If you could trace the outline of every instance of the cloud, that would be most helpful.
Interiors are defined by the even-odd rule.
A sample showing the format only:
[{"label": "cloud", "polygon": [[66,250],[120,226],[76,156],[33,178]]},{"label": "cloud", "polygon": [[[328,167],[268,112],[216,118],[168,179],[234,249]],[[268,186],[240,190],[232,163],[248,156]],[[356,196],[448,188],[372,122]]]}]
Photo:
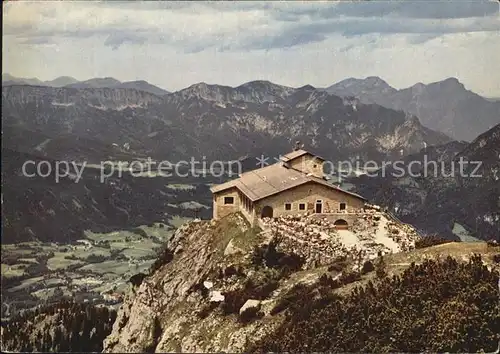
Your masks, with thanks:
[{"label": "cloud", "polygon": [[[12,2],[3,8],[4,71],[19,76],[46,76],[46,80],[63,74],[85,79],[98,76],[114,76],[122,80],[145,79],[171,90],[202,81],[225,84],[237,84],[259,78],[290,85],[326,86],[347,76],[381,76],[397,86],[428,80],[438,81],[442,75],[464,77],[471,87],[492,91],[490,95],[500,95],[494,59],[498,59],[500,25],[497,3],[474,1],[433,2],[413,1],[331,2],[304,1],[300,2],[149,2],[144,1],[114,2],[110,1],[98,2]],[[418,60],[421,65],[405,66]],[[158,68],[166,68],[160,74]]]},{"label": "cloud", "polygon": [[313,2],[277,2],[273,3],[251,2],[151,2],[131,1],[123,3],[105,2],[36,3],[11,5],[4,22],[4,34],[30,44],[29,38],[79,38],[100,37],[104,45],[116,49],[123,45],[163,44],[173,46],[185,53],[196,53],[209,49],[224,51],[270,50],[297,46],[324,41],[329,36],[337,33],[347,37],[369,34],[422,34],[421,38],[451,33],[486,31],[500,31],[498,16],[498,4],[479,0],[475,2],[450,1],[372,2]]},{"label": "cloud", "polygon": [[38,45],[55,44],[53,40],[49,37],[40,36],[38,37],[31,37],[21,41],[21,44],[28,45]]},{"label": "cloud", "polygon": [[109,46],[113,48],[114,50],[118,49],[121,45],[126,43],[135,44],[144,44],[147,40],[148,39],[144,37],[136,34],[117,33],[113,33],[108,36],[108,37],[104,43],[105,46]]},{"label": "cloud", "polygon": [[337,15],[342,15],[356,17],[383,17],[387,16],[414,19],[457,19],[477,17],[494,16],[498,15],[499,11],[499,3],[488,0],[466,1],[445,1],[413,0],[411,1],[403,1],[393,2],[389,1],[381,2],[368,2],[360,6],[360,3],[346,2],[338,3],[336,10]]},{"label": "cloud", "polygon": [[422,44],[439,37],[441,34],[432,33],[429,33],[425,34],[413,34],[408,36],[407,41],[409,44],[416,45]]},{"label": "cloud", "polygon": [[[331,35],[340,34],[347,38],[371,34],[387,35],[404,34],[410,35],[412,44],[422,43],[424,38],[431,39],[445,34],[454,33],[493,32],[500,31],[500,22],[493,18],[485,19],[455,19],[444,22],[427,19],[421,19],[410,21],[398,18],[385,19],[371,18],[340,18],[328,20],[318,21],[311,23],[307,22],[299,23],[287,23],[281,30],[276,33],[259,34],[256,30],[250,39],[242,39],[241,44],[238,48],[247,50],[258,49],[276,49],[323,41]],[[421,41],[416,40],[418,37]]]},{"label": "cloud", "polygon": [[257,49],[263,49],[268,50],[276,48],[288,48],[301,45],[306,44],[324,41],[327,38],[322,34],[310,32],[291,31],[291,32],[282,33],[272,37],[254,38],[247,43],[243,43],[239,48],[243,48],[248,50]]},{"label": "cloud", "polygon": [[362,3],[358,2],[326,2],[309,4],[304,2],[291,6],[280,6],[280,11],[276,11],[276,18],[289,21],[296,21],[301,18],[308,17],[312,19],[327,19],[336,18],[340,16],[365,18],[368,17],[394,17],[412,19],[453,19],[492,16],[497,16],[499,12],[499,3],[488,0],[466,1],[430,0],[413,0],[409,1],[366,1]]}]

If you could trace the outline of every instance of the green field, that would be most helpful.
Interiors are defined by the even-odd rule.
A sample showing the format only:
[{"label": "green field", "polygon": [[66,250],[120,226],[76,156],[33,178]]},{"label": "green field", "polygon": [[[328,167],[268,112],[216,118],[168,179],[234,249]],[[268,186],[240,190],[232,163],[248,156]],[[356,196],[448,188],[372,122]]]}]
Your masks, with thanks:
[{"label": "green field", "polygon": [[1,263],[1,271],[2,277],[8,278],[17,277],[24,275],[25,271],[25,268],[29,266],[28,264],[21,264],[9,265]]},{"label": "green field", "polygon": [[[192,218],[175,216],[166,223],[158,223],[138,226],[132,229],[104,233],[85,231],[83,237],[74,244],[63,244],[32,242],[2,245],[2,255],[7,261],[3,263],[1,268],[3,280],[21,278],[18,282],[14,283],[4,290],[8,292],[11,301],[16,298],[22,298],[31,295],[42,301],[49,301],[53,298],[60,296],[62,290],[63,294],[71,297],[75,294],[83,293],[93,299],[102,299],[101,295],[106,292],[125,293],[130,286],[129,279],[132,275],[142,272],[147,274],[151,266],[156,259],[158,250],[171,238],[176,228]],[[189,207],[193,204],[187,204],[183,207]],[[179,188],[190,188],[185,185]]]},{"label": "green field", "polygon": [[121,275],[125,274],[130,271],[129,263],[125,261],[119,261],[109,260],[100,263],[90,264],[84,266],[78,269],[83,270],[88,270],[94,273],[101,274],[112,273],[117,275]]},{"label": "green field", "polygon": [[182,190],[186,191],[187,190],[191,190],[196,188],[196,186],[188,184],[169,184],[165,186],[167,187],[166,188],[174,190]]},{"label": "green field", "polygon": [[63,258],[68,255],[68,253],[56,252],[55,252],[53,257],[47,260],[47,267],[51,270],[60,270],[65,269],[70,266],[77,264],[81,264],[81,265],[85,264],[82,261],[66,259],[67,258]]},{"label": "green field", "polygon": [[178,215],[175,216],[174,215],[170,221],[170,224],[176,228],[180,227],[180,226],[189,221],[193,220],[193,218],[187,217],[176,216]]},{"label": "green field", "polygon": [[28,288],[28,287],[44,280],[44,277],[42,276],[38,277],[35,277],[24,280],[21,284],[15,287],[11,288],[6,291],[10,292],[14,292]]}]

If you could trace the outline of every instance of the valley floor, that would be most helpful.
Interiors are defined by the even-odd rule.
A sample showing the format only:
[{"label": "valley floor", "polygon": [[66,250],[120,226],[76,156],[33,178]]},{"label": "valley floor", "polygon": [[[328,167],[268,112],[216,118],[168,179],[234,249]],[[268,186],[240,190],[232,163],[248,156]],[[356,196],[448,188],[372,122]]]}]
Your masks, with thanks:
[{"label": "valley floor", "polygon": [[123,296],[129,289],[128,279],[133,275],[142,272],[146,273],[157,257],[157,251],[172,235],[175,227],[191,219],[176,217],[172,220],[173,226],[159,223],[148,226],[140,226],[135,229],[103,233],[84,232],[86,237],[73,244],[64,244],[33,242],[2,245],[2,318],[7,318],[22,310],[32,308],[38,305],[57,302],[64,298],[116,307],[122,302]]}]

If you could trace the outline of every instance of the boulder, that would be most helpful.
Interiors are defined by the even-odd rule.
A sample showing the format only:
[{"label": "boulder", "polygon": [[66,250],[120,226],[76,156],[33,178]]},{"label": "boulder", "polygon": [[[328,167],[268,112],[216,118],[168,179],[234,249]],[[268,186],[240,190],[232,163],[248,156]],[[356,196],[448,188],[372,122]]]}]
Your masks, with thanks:
[{"label": "boulder", "polygon": [[257,308],[258,311],[260,308],[261,302],[260,300],[248,299],[240,309],[239,311],[240,315],[246,310],[250,308]]},{"label": "boulder", "polygon": [[224,250],[224,256],[234,255],[235,254],[240,254],[244,251],[234,245],[233,240],[232,238]]},{"label": "boulder", "polygon": [[209,281],[204,281],[203,284],[206,289],[211,289],[213,286],[213,282]]},{"label": "boulder", "polygon": [[224,301],[225,298],[224,295],[222,295],[220,291],[212,291],[210,294],[210,302],[220,302]]}]

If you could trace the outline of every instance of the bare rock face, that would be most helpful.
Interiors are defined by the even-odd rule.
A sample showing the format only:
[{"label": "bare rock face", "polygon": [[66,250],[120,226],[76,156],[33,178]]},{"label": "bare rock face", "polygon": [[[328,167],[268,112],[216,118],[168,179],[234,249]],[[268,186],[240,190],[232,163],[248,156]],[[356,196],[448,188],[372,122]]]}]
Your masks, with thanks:
[{"label": "bare rock face", "polygon": [[[240,214],[233,214],[217,222],[207,222],[189,223],[177,230],[168,246],[174,255],[173,260],[161,266],[152,274],[146,277],[135,293],[131,292],[126,298],[120,309],[111,333],[104,342],[104,352],[239,352],[244,351],[249,341],[258,339],[271,332],[280,323],[282,316],[267,316],[266,321],[248,321],[244,323],[240,320],[240,309],[258,306],[263,314],[268,314],[278,301],[278,297],[303,279],[299,277],[287,279],[279,279],[279,273],[264,267],[254,269],[250,255],[256,246],[269,241],[269,237],[257,230],[251,229]],[[251,298],[247,295],[235,296],[245,285],[250,277],[257,282],[259,278],[266,279],[270,274],[279,280],[278,289],[263,296],[265,301]],[[234,247],[240,249],[242,253],[223,255],[230,241]],[[308,282],[320,276],[314,272],[307,277]],[[181,247],[185,250],[181,254],[174,251]],[[235,299],[244,303],[230,305]]]},{"label": "bare rock face", "polygon": [[[196,284],[201,283],[205,275],[205,271],[211,269],[211,251],[208,245],[211,239],[204,239],[203,234],[208,224],[203,225],[195,233],[189,233],[189,228],[194,225],[189,224],[177,230],[168,247],[174,251],[198,236],[200,243],[193,242],[194,247],[190,247],[190,252],[183,252],[178,256],[178,260],[169,264],[170,266],[159,269],[156,273],[144,280],[134,296],[127,297],[119,312],[111,334],[104,342],[104,352],[142,352],[154,350],[158,344],[164,319],[160,318],[165,314],[171,313],[180,302],[187,301],[190,295],[189,290]],[[183,239],[186,234],[189,238]]]},{"label": "bare rock face", "polygon": [[[128,295],[119,311],[111,333],[104,342],[104,352],[243,352],[249,343],[254,342],[275,330],[285,317],[272,315],[272,311],[286,293],[297,284],[314,284],[329,267],[323,262],[326,258],[331,261],[339,255],[353,256],[358,249],[344,247],[334,226],[327,221],[293,217],[266,221],[277,232],[290,237],[282,237],[279,246],[287,254],[299,254],[303,257],[305,266],[285,273],[282,269],[270,267],[255,261],[255,251],[264,245],[268,245],[276,235],[268,230],[251,229],[241,214],[233,214],[221,220],[208,222],[199,221],[186,224],[176,231],[168,246],[174,256],[169,262],[159,266],[153,273],[147,276],[136,290]],[[376,212],[367,216],[370,222]],[[228,248],[239,252],[227,252]]]},{"label": "bare rock face", "polygon": [[234,245],[233,240],[231,240],[224,251],[224,255],[227,256],[233,255],[236,254],[241,254],[242,252],[242,250],[235,246]]},{"label": "bare rock face", "polygon": [[[258,323],[239,328],[234,315],[226,316],[209,314],[205,319],[199,313],[212,304],[218,305],[224,299],[222,293],[239,286],[237,276],[230,276],[224,280],[217,279],[217,274],[235,260],[234,255],[224,257],[224,252],[231,238],[225,238],[225,233],[242,233],[248,228],[241,216],[236,215],[230,219],[231,226],[224,233],[217,229],[221,225],[208,222],[189,223],[177,230],[168,247],[173,250],[183,246],[184,252],[175,255],[171,262],[161,267],[153,274],[146,278],[137,290],[135,295],[131,293],[125,300],[119,312],[111,333],[104,342],[104,352],[201,352],[224,351],[236,352],[244,350],[247,336],[267,333],[264,326]],[[219,295],[216,301],[211,301],[215,292]],[[245,261],[246,257],[240,257],[239,261]],[[205,285],[210,284],[210,291]]]},{"label": "bare rock face", "polygon": [[[113,327],[111,335],[104,341],[104,350],[123,348],[122,351],[133,352],[141,352],[147,349],[154,348],[156,343],[155,330],[156,318],[157,314],[155,311],[159,306],[158,302],[153,300],[147,292],[146,287],[142,285],[140,291],[137,296],[138,301],[132,301],[128,298],[126,298]],[[115,334],[114,333],[120,333],[119,339]]]},{"label": "bare rock face", "polygon": [[255,309],[260,309],[261,301],[259,300],[250,299],[245,302],[245,303],[240,309],[239,311],[240,315],[246,311],[248,309],[257,308]]}]

